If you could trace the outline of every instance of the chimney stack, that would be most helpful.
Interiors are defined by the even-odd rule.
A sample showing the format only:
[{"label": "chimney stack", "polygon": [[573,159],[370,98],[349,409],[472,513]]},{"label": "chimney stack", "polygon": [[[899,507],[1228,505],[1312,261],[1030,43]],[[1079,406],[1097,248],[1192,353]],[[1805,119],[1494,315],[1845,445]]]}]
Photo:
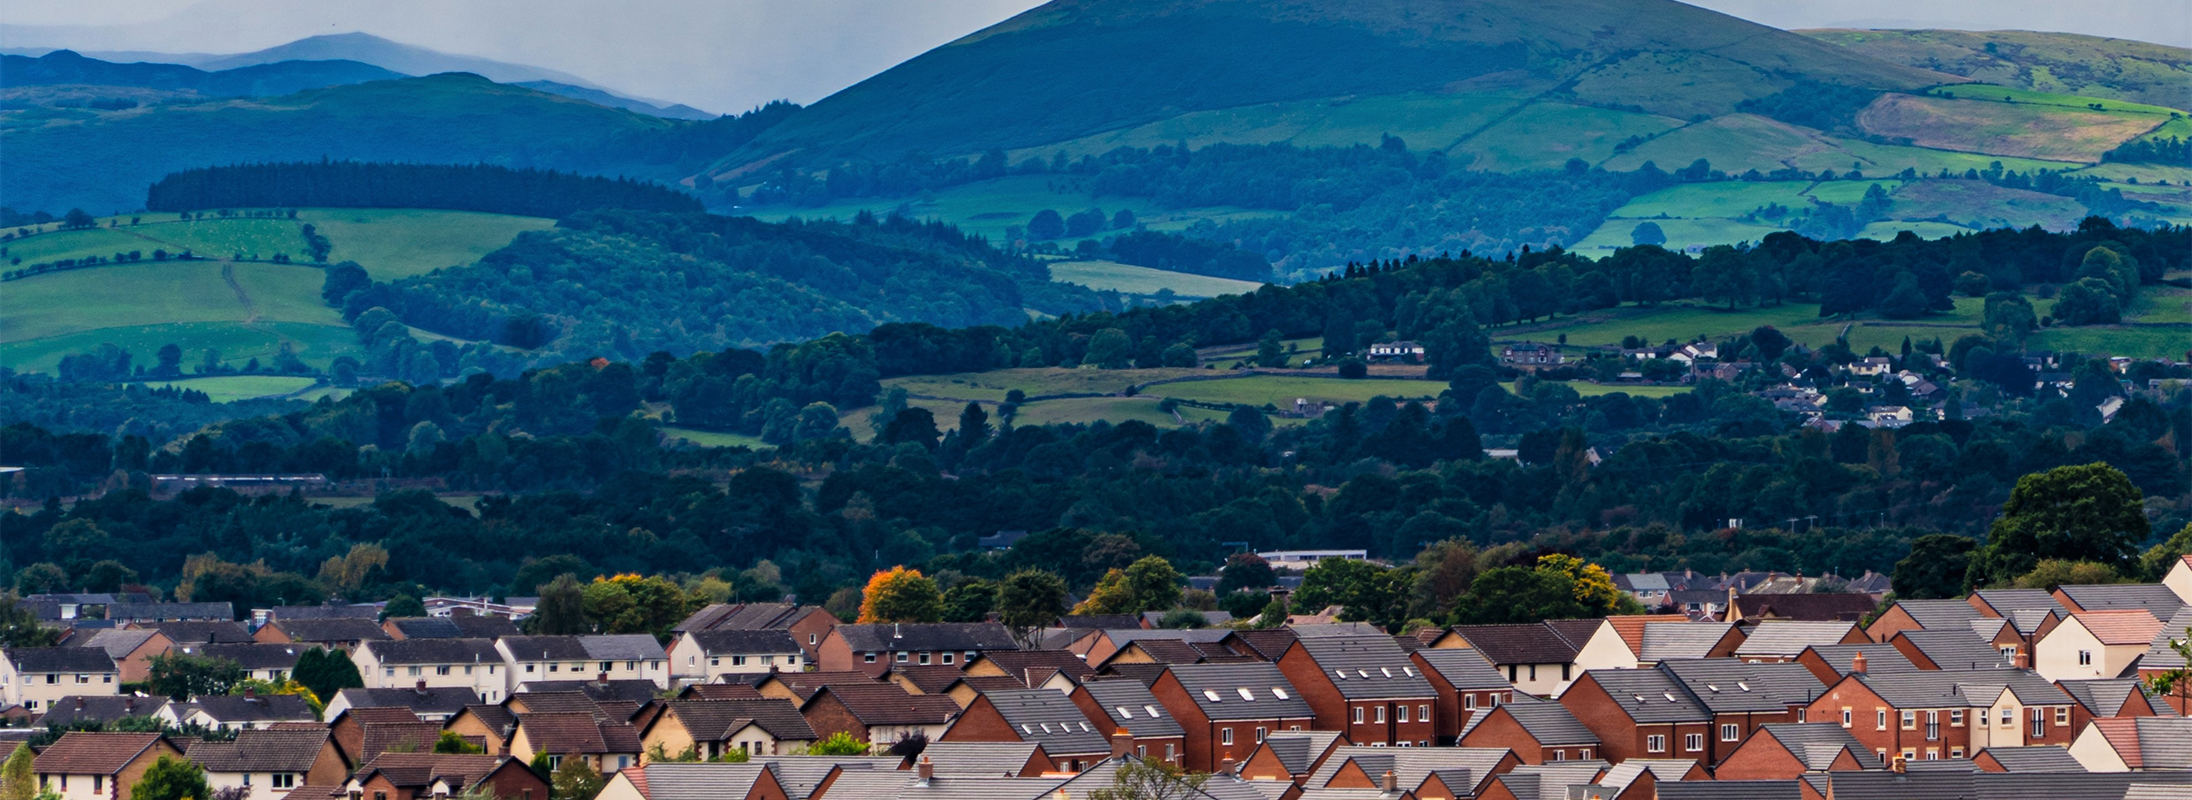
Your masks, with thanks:
[{"label": "chimney stack", "polygon": [[1397,778],[1393,770],[1388,769],[1383,773],[1381,786],[1384,793],[1388,795],[1397,794],[1398,790],[1398,785]]},{"label": "chimney stack", "polygon": [[1118,727],[1110,737],[1111,753],[1113,757],[1123,757],[1132,752],[1133,744],[1132,736],[1126,728]]},{"label": "chimney stack", "polygon": [[1893,773],[1900,774],[1906,773],[1907,769],[1907,763],[1903,757],[1899,755],[1892,759],[1890,768]]},{"label": "chimney stack", "polygon": [[1231,774],[1235,771],[1236,761],[1230,756],[1223,758],[1220,767],[1220,774]]},{"label": "chimney stack", "polygon": [[244,687],[244,696],[247,701],[256,699],[256,691],[254,687],[248,685]]},{"label": "chimney stack", "polygon": [[930,758],[924,755],[918,763],[917,768],[918,785],[927,786],[935,775],[935,768]]},{"label": "chimney stack", "polygon": [[1867,662],[1866,657],[1862,651],[1858,651],[1853,654],[1851,665],[1851,670],[1852,674],[1866,674],[1867,670]]},{"label": "chimney stack", "polygon": [[610,680],[609,673],[605,671],[598,673],[598,681],[603,684],[607,684]]},{"label": "chimney stack", "polygon": [[2016,669],[2023,670],[2031,670],[2030,657],[2023,647],[2018,647],[2014,657],[2014,664]]},{"label": "chimney stack", "polygon": [[415,692],[422,695],[426,693],[427,689],[427,681],[423,678],[421,678],[415,682]]}]

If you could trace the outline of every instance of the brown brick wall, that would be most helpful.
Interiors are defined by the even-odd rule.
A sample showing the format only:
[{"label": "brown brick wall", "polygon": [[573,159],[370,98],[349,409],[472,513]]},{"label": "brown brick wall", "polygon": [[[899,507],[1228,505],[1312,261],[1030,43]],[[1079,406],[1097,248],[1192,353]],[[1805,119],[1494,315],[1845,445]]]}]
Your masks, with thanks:
[{"label": "brown brick wall", "polygon": [[1468,747],[1504,747],[1512,750],[1528,764],[1540,764],[1544,762],[1545,749],[1507,713],[1495,710],[1466,736],[1461,738],[1456,744]]},{"label": "brown brick wall", "polygon": [[818,741],[841,731],[850,733],[853,737],[866,741],[870,740],[868,729],[834,694],[824,691],[810,699],[801,712],[814,732]]},{"label": "brown brick wall", "polygon": [[1783,780],[1794,779],[1805,772],[1804,763],[1772,737],[1755,737],[1738,748],[1715,769],[1716,780]]},{"label": "brown brick wall", "polygon": [[1022,742],[1022,736],[1003,717],[987,697],[978,696],[938,740],[950,742]]}]

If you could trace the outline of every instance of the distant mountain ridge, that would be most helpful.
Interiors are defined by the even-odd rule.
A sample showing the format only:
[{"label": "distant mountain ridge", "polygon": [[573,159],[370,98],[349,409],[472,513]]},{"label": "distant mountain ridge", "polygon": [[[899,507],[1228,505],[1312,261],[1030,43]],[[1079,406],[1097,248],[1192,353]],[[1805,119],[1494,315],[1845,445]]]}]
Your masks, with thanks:
[{"label": "distant mountain ridge", "polygon": [[2131,40],[2063,33],[2023,31],[1887,30],[1816,29],[1795,32],[1876,58],[2007,86],[2153,104],[2180,109],[2192,109],[2192,49]]},{"label": "distant mountain ridge", "polygon": [[[792,150],[823,148],[834,154],[882,157],[909,151],[952,154],[1042,146],[1186,115],[1282,102],[1406,95],[1453,96],[1485,91],[1581,106],[1644,112],[1684,120],[1728,114],[1740,104],[1809,83],[1901,91],[1953,80],[1951,76],[1868,57],[1830,44],[1671,0],[1538,0],[1531,2],[1425,0],[1057,0],[940,47],[811,105],[723,165],[728,169]],[[1453,114],[1479,102],[1463,99]]]},{"label": "distant mountain ridge", "polygon": [[407,77],[402,74],[374,65],[349,60],[282,61],[211,71],[175,64],[143,63],[116,63],[90,58],[68,50],[58,50],[36,58],[12,55],[0,56],[0,87],[46,86],[79,84],[132,87],[193,92],[212,97],[279,96],[309,89]]}]

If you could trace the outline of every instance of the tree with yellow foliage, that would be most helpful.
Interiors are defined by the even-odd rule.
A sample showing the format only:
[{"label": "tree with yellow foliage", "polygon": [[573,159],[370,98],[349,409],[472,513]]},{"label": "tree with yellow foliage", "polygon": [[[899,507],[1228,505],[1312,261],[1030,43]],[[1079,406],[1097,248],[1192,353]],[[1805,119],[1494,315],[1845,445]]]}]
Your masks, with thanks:
[{"label": "tree with yellow foliage", "polygon": [[935,583],[917,570],[910,570],[902,566],[895,566],[890,569],[875,573],[865,587],[857,622],[862,623],[912,622],[935,622],[941,620],[944,610],[943,597]]}]

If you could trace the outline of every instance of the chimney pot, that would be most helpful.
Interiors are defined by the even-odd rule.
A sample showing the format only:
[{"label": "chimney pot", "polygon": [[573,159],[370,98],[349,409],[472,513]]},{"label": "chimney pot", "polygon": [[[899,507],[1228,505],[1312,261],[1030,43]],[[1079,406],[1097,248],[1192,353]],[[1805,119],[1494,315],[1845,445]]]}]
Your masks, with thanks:
[{"label": "chimney pot", "polygon": [[415,682],[415,692],[422,694],[426,693],[427,687],[427,682],[423,677]]},{"label": "chimney pot", "polygon": [[1851,672],[1854,674],[1867,674],[1867,658],[1861,650],[1853,654],[1851,665]]},{"label": "chimney pot", "polygon": [[1389,769],[1383,773],[1381,785],[1384,793],[1389,794],[1395,794],[1398,790],[1397,778],[1394,772]]},{"label": "chimney pot", "polygon": [[925,783],[932,779],[935,773],[935,768],[930,758],[924,755],[920,760],[917,767],[917,773],[920,780]]},{"label": "chimney pot", "polygon": [[247,700],[252,700],[256,699],[256,692],[255,687],[249,686],[245,686],[244,695]]},{"label": "chimney pot", "polygon": [[1230,755],[1222,759],[1220,770],[1220,774],[1230,774],[1234,772],[1236,761]]},{"label": "chimney pot", "polygon": [[1899,755],[1891,761],[1891,771],[1897,774],[1902,774],[1907,772],[1907,764],[1904,758]]},{"label": "chimney pot", "polygon": [[2016,650],[2014,658],[2015,667],[2020,670],[2026,670],[2030,669],[2030,655],[2021,647]]}]

